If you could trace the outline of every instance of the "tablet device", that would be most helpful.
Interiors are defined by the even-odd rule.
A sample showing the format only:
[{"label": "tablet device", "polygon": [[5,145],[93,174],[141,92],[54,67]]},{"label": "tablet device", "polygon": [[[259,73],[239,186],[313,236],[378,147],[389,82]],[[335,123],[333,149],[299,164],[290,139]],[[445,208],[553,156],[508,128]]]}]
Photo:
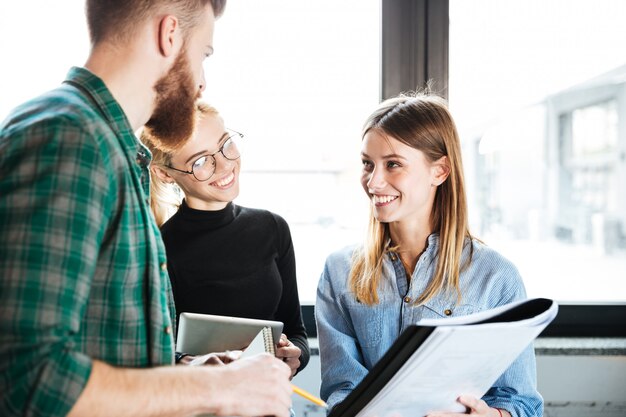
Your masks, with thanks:
[{"label": "tablet device", "polygon": [[270,327],[274,341],[279,341],[284,323],[277,321],[264,320],[184,312],[180,314],[176,346],[176,351],[183,352],[193,355],[199,355],[214,352],[223,352],[227,350],[242,350],[248,346],[259,332],[265,327]]}]

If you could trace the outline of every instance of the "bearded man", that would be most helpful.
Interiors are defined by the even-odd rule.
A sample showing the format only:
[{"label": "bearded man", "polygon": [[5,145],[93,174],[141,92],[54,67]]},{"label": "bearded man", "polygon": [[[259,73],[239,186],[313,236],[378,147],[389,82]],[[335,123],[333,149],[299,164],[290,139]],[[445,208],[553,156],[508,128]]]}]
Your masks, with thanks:
[{"label": "bearded man", "polygon": [[150,154],[133,133],[145,123],[160,134],[164,148],[176,149],[194,128],[194,102],[206,86],[201,62],[213,53],[213,30],[216,17],[221,15],[226,0],[87,0],[86,9],[92,49],[83,68],[72,68],[62,86],[16,108],[0,128],[0,416],[184,416],[207,412],[220,415],[273,415],[287,417],[290,403],[289,367],[267,354],[215,366],[174,366],[173,311],[165,254],[160,235],[147,204]]}]

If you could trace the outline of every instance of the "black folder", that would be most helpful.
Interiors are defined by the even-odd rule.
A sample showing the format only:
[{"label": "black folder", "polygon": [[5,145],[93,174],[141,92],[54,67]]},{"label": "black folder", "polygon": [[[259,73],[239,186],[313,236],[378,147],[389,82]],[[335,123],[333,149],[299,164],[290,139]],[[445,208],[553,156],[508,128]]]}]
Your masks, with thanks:
[{"label": "black folder", "polygon": [[[327,417],[355,417],[407,362],[412,355],[418,350],[436,328],[432,326],[411,325],[403,331],[395,342],[364,378],[346,398],[332,409]],[[536,298],[525,301],[484,320],[465,323],[469,325],[489,323],[497,323],[514,322],[535,317],[551,309],[556,303],[552,300],[541,298]],[[556,310],[553,315],[543,327],[556,316]]]}]

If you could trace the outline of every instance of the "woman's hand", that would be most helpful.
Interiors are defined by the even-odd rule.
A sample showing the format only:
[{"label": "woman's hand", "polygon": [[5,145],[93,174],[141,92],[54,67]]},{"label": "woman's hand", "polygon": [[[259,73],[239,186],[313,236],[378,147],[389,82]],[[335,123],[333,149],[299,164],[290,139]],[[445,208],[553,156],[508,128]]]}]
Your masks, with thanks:
[{"label": "woman's hand", "polygon": [[465,413],[436,413],[430,414],[426,417],[460,417],[470,415],[488,417],[511,417],[510,413],[503,409],[498,409],[489,407],[486,402],[477,398],[470,396],[459,396],[458,402],[467,407],[469,412]]},{"label": "woman's hand", "polygon": [[276,351],[276,357],[282,360],[289,366],[291,370],[291,374],[290,379],[294,376],[296,372],[300,365],[301,350],[291,342],[287,338],[285,334],[282,334],[278,343],[278,348]]}]

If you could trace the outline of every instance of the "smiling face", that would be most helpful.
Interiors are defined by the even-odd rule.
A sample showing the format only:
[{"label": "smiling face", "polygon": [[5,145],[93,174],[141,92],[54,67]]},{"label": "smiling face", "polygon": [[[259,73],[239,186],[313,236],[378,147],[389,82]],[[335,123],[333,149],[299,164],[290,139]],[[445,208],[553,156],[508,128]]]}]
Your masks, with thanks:
[{"label": "smiling face", "polygon": [[187,204],[192,208],[200,210],[220,210],[239,195],[239,177],[241,158],[230,160],[224,157],[220,149],[232,133],[225,129],[222,119],[215,114],[204,115],[197,121],[196,130],[189,140],[174,154],[171,160],[171,167],[186,171],[192,171],[195,161],[204,161],[203,157],[207,156],[206,164],[212,164],[210,155],[214,155],[216,164],[214,174],[206,181],[200,181],[192,175],[165,168],[168,174],[184,192]]},{"label": "smiling face", "polygon": [[372,204],[375,218],[382,223],[398,222],[402,223],[429,222],[437,187],[443,181],[441,161],[433,162],[429,161],[423,152],[407,145],[392,137],[387,136],[376,130],[370,130],[365,134],[362,144],[362,154],[363,168],[361,180],[362,185]]}]

